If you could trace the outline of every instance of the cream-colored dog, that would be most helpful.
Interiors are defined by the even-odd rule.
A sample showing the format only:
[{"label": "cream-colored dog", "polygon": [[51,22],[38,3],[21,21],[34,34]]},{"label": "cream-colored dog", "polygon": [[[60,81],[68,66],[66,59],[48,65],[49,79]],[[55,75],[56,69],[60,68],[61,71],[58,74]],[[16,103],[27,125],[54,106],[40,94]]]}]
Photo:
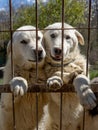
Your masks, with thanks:
[{"label": "cream-colored dog", "polygon": [[[7,51],[8,55],[8,59],[5,67],[4,74],[4,84],[6,84],[10,83],[12,93],[14,93],[15,97],[15,114],[16,130],[32,130],[35,128],[37,119],[36,116],[36,95],[33,93],[26,93],[28,89],[28,86],[32,86],[32,84],[36,83],[36,81],[40,84],[42,83],[42,84],[46,81],[44,73],[43,74],[44,61],[46,54],[44,49],[42,45],[42,40],[43,36],[41,32],[39,30],[38,33],[38,56],[37,58],[36,43],[36,34],[35,27],[27,25],[27,26],[20,27],[16,32],[14,32],[12,41],[13,49],[13,56],[14,72],[14,76],[15,76],[12,80],[11,71],[11,44],[9,41]],[[13,130],[13,120],[12,101],[12,94],[8,93],[2,93],[1,97],[0,116],[0,130]],[[42,117],[43,111],[43,107],[46,100],[46,96],[45,99],[43,94],[39,94],[38,97],[38,120],[39,122]],[[38,61],[38,74],[37,81],[36,79],[36,61]]]},{"label": "cream-colored dog", "polygon": [[[62,48],[62,33],[61,29],[62,25],[61,23],[55,23],[45,28],[46,29],[44,35],[46,54],[46,69],[45,69],[47,77],[47,84],[50,90],[51,89],[57,89],[61,88],[63,84],[65,84],[72,83],[74,86],[77,93],[78,94],[70,92],[68,93],[63,93],[62,102],[62,130],[78,130],[80,127],[82,129],[82,125],[81,127],[83,114],[83,109],[82,105],[87,109],[91,109],[95,107],[96,105],[95,100],[96,100],[95,96],[89,86],[90,81],[89,80],[85,75],[86,75],[86,60],[84,56],[80,54],[80,49],[79,51],[78,43],[79,43],[84,46],[84,40],[82,35],[75,29],[71,26],[65,23],[64,26],[63,45],[63,51]],[[46,121],[45,126],[45,130],[59,130],[60,128],[60,93],[51,93],[50,101],[48,106],[49,110],[49,116]],[[61,67],[62,53],[63,55],[63,76],[61,79]],[[88,129],[91,130],[93,129]]]}]

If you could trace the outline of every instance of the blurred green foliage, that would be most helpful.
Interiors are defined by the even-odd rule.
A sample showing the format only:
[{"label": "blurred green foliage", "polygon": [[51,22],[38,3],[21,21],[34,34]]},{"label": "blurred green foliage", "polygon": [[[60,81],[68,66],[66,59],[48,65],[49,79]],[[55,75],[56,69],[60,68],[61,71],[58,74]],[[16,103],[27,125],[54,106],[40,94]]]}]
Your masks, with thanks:
[{"label": "blurred green foliage", "polygon": [[[43,28],[50,24],[54,23],[55,22],[60,22],[62,18],[62,1],[60,0],[48,0],[50,1],[44,4],[42,3],[38,4],[38,12],[37,10],[38,18],[38,27],[42,29]],[[86,22],[85,21],[84,13],[85,11],[85,2],[80,2],[76,0],[66,0],[64,1],[65,11],[64,9],[65,14],[64,16],[65,22],[70,23],[68,24],[74,25],[74,26],[78,24]],[[36,26],[36,6],[35,4],[31,6],[21,6],[21,7],[17,9],[17,13],[15,13],[14,18],[14,29],[15,29],[23,25],[30,25],[28,24]]]},{"label": "blurred green foliage", "polygon": [[98,70],[94,70],[94,69],[90,71],[90,79],[93,79],[94,77],[98,77]]}]

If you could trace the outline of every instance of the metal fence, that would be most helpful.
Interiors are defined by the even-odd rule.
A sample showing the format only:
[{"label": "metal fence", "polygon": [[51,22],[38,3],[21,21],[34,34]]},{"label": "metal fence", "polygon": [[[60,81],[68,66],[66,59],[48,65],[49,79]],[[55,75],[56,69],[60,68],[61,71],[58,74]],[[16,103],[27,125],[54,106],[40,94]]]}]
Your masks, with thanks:
[{"label": "metal fence", "polygon": [[[61,100],[60,98],[61,104],[60,102],[61,106],[60,109],[61,113],[60,120],[60,130],[62,130],[62,95],[63,97],[62,93],[65,92],[75,92],[74,87],[70,84],[66,85],[64,84],[61,89],[57,90],[58,91],[48,90],[47,91],[46,86],[45,84],[41,85],[38,85],[36,81],[36,84],[31,84],[33,85],[29,87],[28,92],[36,93],[36,100],[38,100],[37,95],[37,93],[42,92],[60,92],[61,94]],[[90,44],[91,36],[90,38],[91,28],[92,30],[91,25],[91,16],[92,2],[93,1],[89,0],[88,4],[89,8],[88,13],[89,14],[88,17],[88,27],[84,28],[77,28],[80,29],[87,29],[88,31],[88,35],[87,42],[88,40],[86,51],[87,62],[86,65],[86,75],[88,75],[88,65],[90,53]],[[13,33],[15,30],[13,30],[13,26],[12,11],[12,1],[10,0],[9,1],[9,28],[10,26],[9,30],[6,30],[2,31],[1,29],[0,33],[4,33],[8,32],[10,33],[11,45],[11,56],[12,72],[11,74],[13,79],[14,76],[13,57],[13,52],[12,41],[13,41],[12,37]],[[64,5],[64,0],[62,0],[62,8],[61,13],[62,11],[61,15],[62,29],[61,27],[62,33],[62,43],[63,45],[63,41],[64,25],[64,20],[65,22],[64,13],[65,8]],[[36,20],[36,36],[37,38],[39,28],[38,27],[38,2],[39,1],[35,0]],[[6,85],[0,85],[0,93],[9,93],[11,92],[9,84],[4,84]],[[12,93],[13,112],[13,130],[16,130],[15,117],[14,95]],[[96,93],[98,90],[96,89],[94,89],[98,86],[97,82],[96,84],[91,84],[91,86],[95,91]],[[38,72],[38,63],[36,63],[36,78],[37,80]],[[61,70],[62,74],[61,72],[61,77],[63,77],[63,60],[61,61],[62,65]],[[38,52],[37,42],[38,42],[36,39],[36,46]],[[84,123],[85,121],[85,116],[84,118]],[[98,29],[98,28],[96,28],[94,29]],[[40,30],[45,30],[43,29],[42,29]],[[37,130],[38,128],[38,127],[37,125]],[[38,109],[37,107],[36,109]],[[36,124],[38,125],[38,123]],[[63,48],[62,49],[63,51]],[[38,101],[37,102],[38,104]]]}]

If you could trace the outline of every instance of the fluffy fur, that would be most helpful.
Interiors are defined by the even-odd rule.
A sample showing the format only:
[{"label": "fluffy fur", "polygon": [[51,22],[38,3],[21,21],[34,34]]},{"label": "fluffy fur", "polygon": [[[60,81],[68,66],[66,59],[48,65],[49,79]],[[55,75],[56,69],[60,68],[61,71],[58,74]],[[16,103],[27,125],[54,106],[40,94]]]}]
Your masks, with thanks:
[{"label": "fluffy fur", "polygon": [[[4,84],[6,84],[10,83],[12,93],[14,93],[15,97],[15,115],[16,129],[19,130],[32,130],[35,128],[36,124],[36,94],[32,93],[26,93],[28,89],[28,86],[30,86],[35,83],[36,83],[36,54],[37,56],[36,49],[36,34],[35,27],[31,26],[23,26],[16,30],[16,32],[14,32],[12,41],[13,49],[13,56],[14,72],[14,76],[15,76],[12,80],[11,71],[12,71],[11,66],[11,42],[8,43],[7,51],[8,55],[8,59],[5,67],[4,74]],[[2,93],[1,97],[0,114],[0,130],[13,130],[13,123],[12,104],[12,94],[10,93]],[[41,32],[39,30],[38,33],[38,72],[37,83],[42,84],[46,81],[45,76],[45,75],[43,72],[44,65],[44,61],[46,54],[44,49],[42,45],[42,40],[43,36]],[[39,94],[38,97],[38,120],[40,121],[42,117],[43,113],[43,106],[44,106],[46,102],[46,98],[44,94]]]},{"label": "fluffy fur", "polygon": [[[68,93],[63,93],[62,102],[62,130],[82,130],[83,111],[83,109],[82,104],[87,109],[91,109],[95,107],[96,105],[95,100],[96,100],[95,96],[89,86],[89,79],[85,76],[86,74],[86,60],[84,56],[80,54],[80,49],[79,51],[78,43],[79,43],[84,46],[84,40],[82,35],[75,29],[71,26],[65,23],[64,26],[65,30],[64,31],[63,48],[63,52],[62,49],[62,33],[61,29],[62,25],[61,23],[55,23],[45,28],[46,29],[44,35],[44,44],[46,51],[46,65],[45,70],[47,78],[47,86],[51,89],[57,89],[61,88],[63,84],[67,84],[69,83],[73,84],[77,93],[78,94],[70,92]],[[49,111],[49,115],[47,118],[45,125],[45,130],[59,130],[60,128],[60,93],[51,93],[50,95],[50,99],[48,107]],[[63,55],[63,76],[61,79],[61,65],[62,53]],[[89,128],[89,130],[93,130],[91,129]]]}]

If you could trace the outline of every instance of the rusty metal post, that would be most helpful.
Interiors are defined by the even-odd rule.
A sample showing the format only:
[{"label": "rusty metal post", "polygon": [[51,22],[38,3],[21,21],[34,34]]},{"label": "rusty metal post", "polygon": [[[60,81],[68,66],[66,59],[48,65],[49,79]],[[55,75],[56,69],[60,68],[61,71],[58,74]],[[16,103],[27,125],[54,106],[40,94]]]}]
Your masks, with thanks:
[{"label": "rusty metal post", "polygon": [[[63,51],[64,37],[64,0],[62,0],[62,28],[61,26],[62,39],[61,38],[62,42],[61,40],[62,46],[62,54],[61,67],[61,77],[63,81]],[[63,102],[63,93],[61,91],[60,96],[60,130],[62,130],[62,116]]]},{"label": "rusty metal post", "polygon": [[[88,17],[88,36],[87,49],[86,51],[87,55],[86,53],[87,58],[86,67],[86,76],[88,76],[89,66],[88,68],[89,64],[89,60],[90,50],[90,37],[91,23],[91,0],[89,0],[89,7],[88,14],[89,12]],[[85,109],[84,107],[83,116],[83,130],[85,130]]]},{"label": "rusty metal post", "polygon": [[[9,0],[9,6],[10,20],[10,35],[11,39],[10,37],[11,41],[11,71],[12,69],[11,74],[12,79],[14,76],[14,68],[13,55],[13,43],[12,45],[13,40],[12,36],[13,32],[13,26],[12,13],[12,2],[13,1]],[[12,110],[13,114],[13,130],[16,130],[15,115],[15,108],[14,99],[14,95],[12,92],[12,104],[13,112]]]},{"label": "rusty metal post", "polygon": [[[36,82],[38,82],[38,2],[39,1],[35,0],[35,9],[36,15],[35,13],[36,17]],[[36,129],[38,130],[38,93],[36,91]]]}]

